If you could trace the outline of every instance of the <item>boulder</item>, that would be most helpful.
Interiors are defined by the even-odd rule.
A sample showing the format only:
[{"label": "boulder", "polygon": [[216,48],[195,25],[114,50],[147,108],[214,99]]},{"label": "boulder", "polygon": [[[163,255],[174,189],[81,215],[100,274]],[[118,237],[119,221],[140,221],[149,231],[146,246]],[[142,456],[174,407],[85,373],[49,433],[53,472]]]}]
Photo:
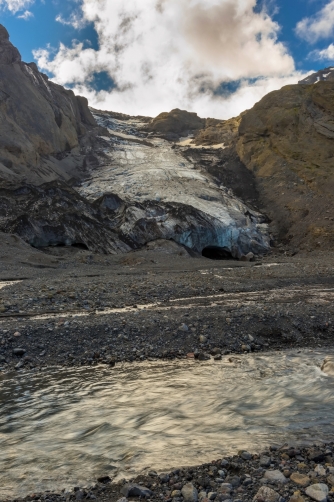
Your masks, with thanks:
[{"label": "boulder", "polygon": [[328,489],[327,485],[323,483],[318,483],[320,484],[313,484],[310,486],[306,488],[305,492],[309,497],[317,502],[326,502],[329,490]]}]

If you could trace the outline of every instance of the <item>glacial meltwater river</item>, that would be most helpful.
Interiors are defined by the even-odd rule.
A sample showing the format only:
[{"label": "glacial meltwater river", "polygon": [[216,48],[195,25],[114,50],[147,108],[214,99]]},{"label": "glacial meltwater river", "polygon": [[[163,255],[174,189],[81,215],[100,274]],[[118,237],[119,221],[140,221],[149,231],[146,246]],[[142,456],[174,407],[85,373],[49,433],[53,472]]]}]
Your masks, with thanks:
[{"label": "glacial meltwater river", "polygon": [[99,475],[109,474],[113,477],[131,477],[136,473],[151,469],[164,470],[183,465],[194,465],[215,459],[243,448],[256,451],[271,444],[304,443],[334,439],[334,378],[326,376],[319,367],[327,352],[306,350],[271,354],[237,356],[232,364],[227,356],[220,362],[174,361],[119,365],[112,369],[103,366],[78,369],[49,369],[39,373],[26,372],[0,378],[0,499],[45,490],[54,490],[93,483]]}]

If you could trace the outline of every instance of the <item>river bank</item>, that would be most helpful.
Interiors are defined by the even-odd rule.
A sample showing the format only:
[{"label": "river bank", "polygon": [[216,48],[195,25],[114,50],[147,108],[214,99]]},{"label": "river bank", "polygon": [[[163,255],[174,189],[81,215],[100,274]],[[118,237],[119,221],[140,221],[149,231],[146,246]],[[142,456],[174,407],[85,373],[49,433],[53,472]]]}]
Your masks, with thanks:
[{"label": "river bank", "polygon": [[254,263],[208,260],[201,258],[179,257],[162,253],[139,252],[119,257],[108,257],[107,265],[99,256],[81,251],[60,263],[56,269],[45,268],[37,271],[26,268],[16,275],[19,281],[5,282],[16,278],[12,271],[1,272],[0,309],[0,371],[7,373],[15,369],[38,369],[54,365],[75,366],[149,360],[194,357],[204,358],[232,353],[239,353],[297,347],[320,347],[332,345],[333,336],[334,260],[329,256],[324,260],[322,256],[290,257],[273,256]]}]

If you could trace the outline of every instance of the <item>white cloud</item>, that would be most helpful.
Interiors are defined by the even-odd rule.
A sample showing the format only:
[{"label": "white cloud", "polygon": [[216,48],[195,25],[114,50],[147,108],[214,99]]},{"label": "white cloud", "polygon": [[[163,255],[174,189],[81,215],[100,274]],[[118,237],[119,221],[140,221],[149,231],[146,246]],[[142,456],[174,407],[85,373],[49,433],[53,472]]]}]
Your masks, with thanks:
[{"label": "white cloud", "polygon": [[27,10],[23,12],[24,13],[18,16],[17,17],[21,19],[28,20],[32,17],[34,17],[33,13],[31,11]]},{"label": "white cloud", "polygon": [[[74,43],[70,48],[61,44],[57,53],[53,54],[48,50],[39,50],[34,54],[41,69],[52,73],[56,82],[65,85],[74,84],[75,91],[88,96],[91,106],[134,114],[156,115],[162,111],[177,107],[195,111],[204,116],[214,116],[222,118],[234,115],[251,106],[265,94],[287,83],[296,83],[302,76],[295,71],[294,61],[277,37],[280,28],[265,11],[258,13],[254,12],[256,0],[144,0],[82,0],[82,17],[87,22],[93,22],[99,38],[99,49],[86,48],[80,43]],[[90,84],[95,72],[107,71],[117,87],[110,92],[95,92]],[[213,91],[222,82],[241,80],[241,85],[233,95],[219,96]],[[251,85],[247,79],[256,79]]]},{"label": "white cloud", "polygon": [[311,52],[310,54],[310,58],[321,60],[333,60],[334,58],[334,44],[332,43],[326,48],[322,50],[316,50]]},{"label": "white cloud", "polygon": [[7,9],[12,13],[15,14],[19,11],[26,9],[30,6],[36,1],[34,0],[0,0],[0,7]]},{"label": "white cloud", "polygon": [[87,22],[83,17],[80,12],[73,12],[68,19],[65,19],[61,14],[56,17],[56,21],[64,25],[72,26],[73,28],[77,29],[81,29],[85,27],[87,23]]},{"label": "white cloud", "polygon": [[312,17],[307,17],[303,19],[297,24],[296,29],[297,34],[302,38],[306,40],[311,43],[314,43],[321,39],[330,38],[334,33],[334,0],[330,0],[325,6]]}]

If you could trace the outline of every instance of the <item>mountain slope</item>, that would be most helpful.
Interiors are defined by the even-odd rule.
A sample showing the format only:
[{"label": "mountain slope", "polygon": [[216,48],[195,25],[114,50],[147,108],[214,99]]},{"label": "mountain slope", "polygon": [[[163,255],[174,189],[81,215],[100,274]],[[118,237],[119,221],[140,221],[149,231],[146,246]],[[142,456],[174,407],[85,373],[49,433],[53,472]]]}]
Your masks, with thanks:
[{"label": "mountain slope", "polygon": [[89,110],[87,99],[75,96],[73,92],[49,81],[47,76],[40,73],[34,63],[27,64],[22,62],[19,52],[10,42],[7,30],[0,24],[0,177],[7,180],[24,181],[41,183],[55,179],[69,179],[77,176],[77,168],[83,167],[84,159],[80,151],[80,142],[96,124]]}]

